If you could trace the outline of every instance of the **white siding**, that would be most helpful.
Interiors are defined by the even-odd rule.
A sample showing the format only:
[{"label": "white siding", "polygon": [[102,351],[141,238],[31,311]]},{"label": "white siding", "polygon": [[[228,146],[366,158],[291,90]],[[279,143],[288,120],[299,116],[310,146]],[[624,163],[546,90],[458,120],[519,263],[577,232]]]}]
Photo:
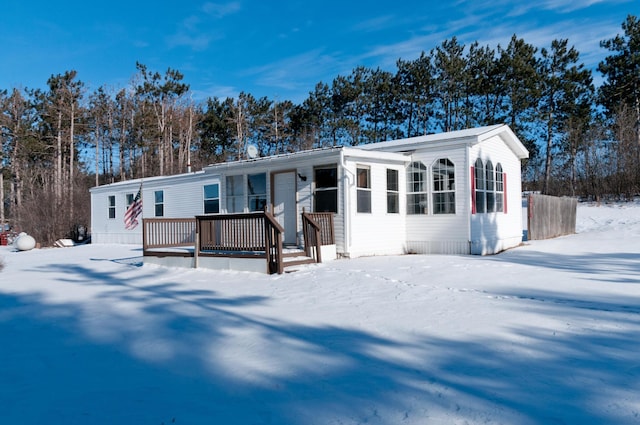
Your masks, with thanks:
[{"label": "white siding", "polygon": [[[339,157],[337,155],[315,163],[309,161],[302,163],[298,166],[298,173],[306,177],[305,181],[298,179],[297,193],[298,207],[298,214],[302,213],[303,209],[308,212],[314,212],[313,192],[314,188],[314,166],[326,166],[335,165],[338,170],[338,211],[334,216],[334,233],[336,241],[336,249],[338,253],[342,255],[345,251],[344,224],[344,212],[343,195],[344,191],[343,182],[344,176],[339,164]],[[299,238],[300,244],[302,244],[302,225],[300,219],[298,222]]]},{"label": "white siding", "polygon": [[[124,227],[124,216],[126,209],[126,194],[132,194],[135,196],[140,186],[140,182],[131,184],[118,186],[109,188],[112,190],[102,190],[96,193],[92,193],[91,200],[92,205],[91,230],[92,243],[142,244],[142,228],[141,224],[136,228],[132,230],[126,230]],[[108,213],[109,207],[108,200],[109,196],[115,196],[115,218],[110,219]],[[137,220],[141,223],[141,217]]]},{"label": "white siding", "polygon": [[[403,199],[406,172],[403,164],[388,164],[377,162],[355,160],[348,162],[345,172],[345,188],[348,192],[348,197],[345,197],[350,213],[348,220],[347,241],[350,245],[346,247],[344,254],[350,257],[373,255],[386,255],[403,254],[405,250],[405,203]],[[358,166],[370,168],[371,188],[371,213],[357,213],[357,204],[356,170]],[[400,195],[400,213],[387,213],[387,169],[394,169],[398,171]]]},{"label": "white siding", "polygon": [[[466,170],[467,166],[466,149],[464,145],[458,144],[452,147],[427,150],[423,149],[415,152],[412,156],[412,161],[422,161],[427,168],[428,196],[429,207],[426,215],[407,215],[406,236],[407,251],[412,253],[429,254],[469,254],[469,209],[470,201]],[[449,159],[455,165],[456,210],[455,214],[433,214],[433,185],[432,168],[435,162],[442,158]],[[406,204],[406,194],[404,200]]]},{"label": "white siding", "polygon": [[322,156],[305,157],[271,162],[267,161],[260,161],[234,164],[226,169],[219,170],[221,183],[221,208],[225,208],[226,184],[225,175],[243,175],[261,173],[267,173],[267,205],[271,206],[271,174],[286,171],[295,171],[296,176],[297,222],[298,231],[297,239],[300,246],[303,242],[301,216],[302,211],[313,212],[314,167],[335,165],[338,169],[338,212],[334,218],[334,228],[338,253],[343,255],[345,246],[344,235],[344,213],[343,194],[344,190],[342,186],[343,174],[340,168],[340,151],[331,151]]},{"label": "white siding", "polygon": [[471,253],[476,254],[492,254],[518,245],[522,240],[521,181],[521,166],[520,162],[498,136],[496,136],[470,148],[469,168],[473,166],[477,158],[481,158],[485,167],[488,160],[491,160],[495,172],[496,165],[500,163],[506,176],[506,212],[478,213],[471,216]]},{"label": "white siding", "polygon": [[[226,212],[226,197],[225,177],[229,175],[243,175],[245,187],[247,174],[266,173],[267,206],[272,204],[272,173],[288,171],[296,173],[297,234],[298,244],[303,243],[300,215],[303,210],[314,211],[314,167],[336,165],[338,172],[338,211],[334,218],[337,254],[349,257],[406,253],[485,254],[495,253],[519,244],[522,236],[520,161],[510,148],[522,146],[510,131],[503,131],[497,126],[478,132],[444,135],[442,140],[436,138],[414,141],[396,146],[390,142],[382,146],[386,152],[352,148],[332,148],[231,163],[213,165],[200,172],[176,176],[145,179],[143,195],[143,217],[154,217],[154,191],[164,190],[164,217],[191,217],[203,213],[203,185],[214,183],[220,183],[220,211]],[[92,212],[92,238],[95,243],[141,243],[141,225],[132,231],[124,230],[123,216],[126,206],[126,193],[137,193],[140,182],[132,181],[95,188],[91,190]],[[472,214],[471,169],[478,157],[485,163],[490,159],[494,166],[500,163],[506,176],[506,212]],[[399,152],[410,147],[413,152],[410,160],[423,162],[427,169],[428,214],[406,215],[406,159],[403,155],[387,153],[395,150]],[[434,214],[432,172],[435,161],[446,158],[455,165],[455,214]],[[357,213],[356,170],[359,166],[369,167],[371,182],[371,213]],[[386,173],[389,168],[397,170],[399,182],[399,214],[387,213]],[[116,195],[116,219],[108,219],[108,195]],[[523,147],[515,150],[521,156],[527,153]],[[489,138],[478,143],[478,137]]]},{"label": "white siding", "polygon": [[[135,180],[97,187],[91,190],[92,220],[91,227],[92,243],[142,244],[142,218],[151,218],[155,216],[155,206],[154,191],[164,190],[164,217],[171,218],[193,217],[203,213],[203,189],[204,185],[219,183],[219,176],[199,172],[195,173],[145,179],[142,184],[143,213],[138,219],[140,224],[133,230],[125,230],[123,218],[126,210],[126,195],[131,194],[135,195],[140,187],[140,180]],[[108,219],[108,196],[116,196],[116,218]]]},{"label": "white siding", "polygon": [[[334,217],[334,233],[337,253],[344,256],[345,250],[344,200],[344,173],[339,164],[339,156],[335,155],[320,161],[302,163],[298,171],[303,175],[307,177],[306,181],[299,182],[298,189],[298,201],[299,215],[304,210],[310,212],[314,212],[314,190],[315,186],[314,177],[314,168],[320,166],[336,166],[338,173],[338,186],[337,190],[338,204],[338,210]],[[302,244],[302,233],[301,222],[299,222],[299,239]]]}]

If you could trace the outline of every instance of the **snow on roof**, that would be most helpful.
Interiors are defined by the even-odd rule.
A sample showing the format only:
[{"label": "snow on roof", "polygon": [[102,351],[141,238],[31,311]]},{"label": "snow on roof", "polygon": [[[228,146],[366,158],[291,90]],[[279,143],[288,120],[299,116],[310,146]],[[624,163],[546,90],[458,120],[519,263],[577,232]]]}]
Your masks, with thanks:
[{"label": "snow on roof", "polygon": [[433,144],[446,142],[450,143],[458,141],[473,144],[479,143],[498,134],[520,159],[528,157],[528,151],[506,124],[498,124],[496,125],[478,127],[448,132],[420,136],[375,143],[359,146],[359,148],[366,150],[399,151],[414,149],[419,145],[427,146]]},{"label": "snow on roof", "polygon": [[374,151],[362,150],[360,146],[351,147],[341,146],[326,147],[280,154],[237,161],[211,164],[204,168],[209,172],[216,172],[222,169],[235,168],[242,168],[248,166],[273,162],[277,163],[288,162],[292,160],[305,159],[311,158],[316,156],[325,157],[332,154],[336,154],[343,152],[345,156],[394,161],[406,162],[407,160],[403,154],[395,152]]}]

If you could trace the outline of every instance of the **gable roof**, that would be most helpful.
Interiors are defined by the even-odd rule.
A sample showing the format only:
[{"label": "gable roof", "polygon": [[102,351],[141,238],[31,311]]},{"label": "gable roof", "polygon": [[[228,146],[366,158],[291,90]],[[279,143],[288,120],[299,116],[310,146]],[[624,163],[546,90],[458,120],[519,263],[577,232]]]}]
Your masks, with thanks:
[{"label": "gable roof", "polygon": [[499,125],[486,126],[435,134],[426,135],[369,144],[358,146],[359,149],[370,150],[393,151],[397,152],[410,151],[420,147],[429,147],[444,144],[461,143],[470,145],[474,145],[495,136],[500,137],[519,159],[528,158],[529,154],[526,148],[508,126],[504,124],[497,124]]}]

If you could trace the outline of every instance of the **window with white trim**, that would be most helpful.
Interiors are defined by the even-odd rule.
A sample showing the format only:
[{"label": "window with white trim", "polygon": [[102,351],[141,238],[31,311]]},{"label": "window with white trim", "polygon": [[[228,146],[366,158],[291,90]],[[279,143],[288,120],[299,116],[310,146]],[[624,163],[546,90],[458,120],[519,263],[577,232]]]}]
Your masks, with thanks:
[{"label": "window with white trim", "polygon": [[219,185],[217,184],[204,185],[203,190],[203,210],[205,214],[220,213]]},{"label": "window with white trim", "polygon": [[485,179],[485,173],[484,166],[482,161],[479,157],[475,163],[474,173],[475,185],[475,211],[478,213],[486,213],[486,202]]},{"label": "window with white trim", "polygon": [[338,213],[338,208],[337,194],[338,192],[338,174],[337,166],[333,165],[328,166],[322,166],[314,169],[314,212],[331,212]]},{"label": "window with white trim", "polygon": [[387,213],[399,213],[399,175],[398,170],[394,169],[387,169]]},{"label": "window with white trim", "polygon": [[155,207],[154,209],[155,213],[155,217],[163,217],[164,215],[164,193],[161,189],[160,191],[155,191],[154,194]]},{"label": "window with white trim", "polygon": [[496,204],[496,212],[504,212],[504,175],[502,167],[500,163],[496,163],[495,178],[496,182],[495,186],[496,196],[495,194]]},{"label": "window with white trim", "polygon": [[258,174],[252,174],[248,175],[247,182],[248,206],[250,211],[264,211],[267,203],[266,188],[266,173],[262,173]]},{"label": "window with white trim", "polygon": [[433,214],[455,214],[455,166],[449,159],[441,158],[436,161],[432,167],[433,185]]},{"label": "window with white trim", "polygon": [[486,209],[488,213],[494,212],[496,211],[495,198],[495,181],[493,165],[489,159],[486,164],[485,168],[486,182],[485,191],[486,189]]},{"label": "window with white trim", "polygon": [[235,213],[244,212],[244,180],[243,175],[238,175],[234,176],[226,176],[226,213]]},{"label": "window with white trim", "polygon": [[427,184],[427,167],[421,162],[417,161],[411,163],[407,169],[407,214],[428,214]]},{"label": "window with white trim", "polygon": [[371,213],[371,175],[369,167],[356,167],[357,193],[357,213]]},{"label": "window with white trim", "polygon": [[111,219],[115,219],[116,217],[116,197],[113,195],[109,195],[108,198],[108,218]]}]

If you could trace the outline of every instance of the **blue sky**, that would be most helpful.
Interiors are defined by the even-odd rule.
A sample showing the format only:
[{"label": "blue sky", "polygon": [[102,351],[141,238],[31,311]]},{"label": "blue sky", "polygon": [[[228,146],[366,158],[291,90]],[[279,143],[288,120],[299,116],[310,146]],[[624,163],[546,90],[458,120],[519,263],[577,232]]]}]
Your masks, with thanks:
[{"label": "blue sky", "polygon": [[592,68],[607,54],[598,43],[621,32],[621,24],[628,14],[640,15],[640,0],[536,0],[380,1],[354,2],[329,0],[276,2],[253,0],[215,2],[184,0],[173,3],[142,0],[111,0],[107,2],[33,0],[5,2],[0,19],[0,39],[3,43],[0,71],[0,89],[45,87],[48,77],[73,69],[91,91],[103,85],[115,88],[127,87],[136,72],[135,64],[137,60],[153,71],[164,72],[168,67],[182,71],[196,98],[236,96],[241,90],[260,97],[301,102],[320,80],[329,83],[338,75],[347,75],[358,65],[394,71],[397,58],[411,60],[455,35],[464,45],[478,40],[482,45],[505,46],[514,33],[538,47],[548,46],[554,38],[565,38],[581,52],[583,61]]}]

